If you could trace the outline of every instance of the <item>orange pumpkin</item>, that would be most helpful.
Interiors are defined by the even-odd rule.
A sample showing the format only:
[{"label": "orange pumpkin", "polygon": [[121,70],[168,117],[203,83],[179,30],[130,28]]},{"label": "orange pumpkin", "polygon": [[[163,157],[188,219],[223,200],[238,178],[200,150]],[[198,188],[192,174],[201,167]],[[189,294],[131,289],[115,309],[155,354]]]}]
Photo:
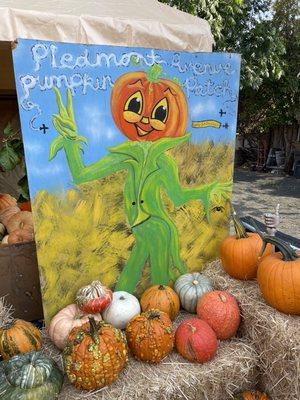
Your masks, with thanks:
[{"label": "orange pumpkin", "polygon": [[205,293],[198,301],[197,308],[197,314],[199,318],[207,322],[211,328],[215,331],[218,339],[226,340],[234,336],[236,333],[240,324],[241,320],[239,307],[237,301],[233,295],[225,291],[213,291]]},{"label": "orange pumpkin", "polygon": [[19,207],[15,206],[11,206],[11,207],[6,208],[2,210],[0,210],[0,222],[5,226],[7,226],[8,222],[9,221],[11,217],[20,212],[20,211]]},{"label": "orange pumpkin", "polygon": [[234,398],[234,400],[270,400],[270,398],[264,393],[257,391],[246,391],[242,393],[241,393]]},{"label": "orange pumpkin", "polygon": [[24,229],[17,229],[10,233],[8,237],[8,243],[9,245],[19,243],[24,243],[29,242],[34,240],[34,234],[31,228],[26,228],[26,226],[25,225]]},{"label": "orange pumpkin", "polygon": [[267,243],[275,245],[280,251],[280,252],[273,253],[261,259],[259,264],[257,277],[259,286],[262,294],[267,303],[276,309],[284,313],[289,314],[300,315],[300,257],[288,244],[278,238],[264,234],[262,236],[264,241],[263,250],[267,244]]},{"label": "orange pumpkin", "polygon": [[0,353],[4,359],[8,359],[18,354],[23,353],[39,350],[41,349],[42,339],[39,329],[29,322],[20,319],[16,319],[11,323],[4,327],[0,328]]},{"label": "orange pumpkin", "polygon": [[[111,109],[113,118],[115,123],[122,133],[127,136],[130,140],[143,141],[153,141],[165,137],[175,137],[184,135],[186,131],[188,118],[188,107],[184,92],[178,84],[170,80],[160,78],[161,71],[156,64],[151,68],[154,73],[136,72],[127,73],[118,78],[115,83],[112,91],[111,100]],[[155,67],[159,71],[155,74]]]},{"label": "orange pumpkin", "polygon": [[18,229],[24,229],[25,227],[33,232],[33,224],[32,213],[28,211],[20,211],[12,216],[9,220],[6,226],[7,227],[7,231],[10,233]]},{"label": "orange pumpkin", "polygon": [[152,363],[158,363],[172,351],[174,344],[174,336],[172,330],[172,324],[169,316],[165,313],[158,310],[151,309],[133,318],[128,324],[126,330],[126,335],[129,347],[136,359]]},{"label": "orange pumpkin", "polygon": [[213,359],[218,349],[218,342],[216,334],[210,326],[204,321],[197,318],[192,318],[183,321],[178,327],[175,334],[175,345],[178,352],[185,358],[193,362],[204,363]]},{"label": "orange pumpkin", "polygon": [[[259,233],[247,233],[241,221],[233,210],[233,219],[236,235],[229,236],[222,241],[220,247],[220,256],[224,270],[231,276],[237,279],[244,280],[248,280],[256,278],[260,252],[263,243]],[[272,250],[272,246],[268,245],[264,252],[263,256],[270,254]]]},{"label": "orange pumpkin", "polygon": [[110,384],[117,379],[118,376],[125,366],[128,360],[127,346],[125,337],[121,330],[115,328],[108,324],[101,322],[96,323],[95,318],[89,318],[90,322],[80,327],[73,328],[68,337],[66,345],[63,352],[64,367],[67,375],[71,383],[78,389],[91,390],[99,389]]},{"label": "orange pumpkin", "polygon": [[13,197],[8,194],[2,193],[0,193],[0,211],[4,210],[8,208],[13,207],[17,205],[17,200]]},{"label": "orange pumpkin", "polygon": [[175,291],[171,287],[163,285],[156,285],[147,289],[143,294],[140,300],[142,311],[146,311],[150,309],[157,309],[164,312],[168,314],[171,320],[174,320],[178,314],[180,309],[180,302],[179,297]]}]

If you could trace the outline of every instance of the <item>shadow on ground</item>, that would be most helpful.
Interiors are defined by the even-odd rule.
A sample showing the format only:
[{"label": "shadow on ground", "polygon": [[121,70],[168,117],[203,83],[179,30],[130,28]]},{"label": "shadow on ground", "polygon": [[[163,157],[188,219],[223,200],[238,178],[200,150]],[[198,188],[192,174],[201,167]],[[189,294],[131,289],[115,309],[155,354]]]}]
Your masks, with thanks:
[{"label": "shadow on ground", "polygon": [[250,215],[262,221],[264,212],[273,212],[278,202],[280,205],[281,220],[279,229],[282,231],[295,237],[300,237],[300,228],[299,224],[300,210],[300,179],[288,176],[280,176],[267,173],[259,173],[240,169],[236,169],[234,173],[233,203],[237,211],[242,215]]}]

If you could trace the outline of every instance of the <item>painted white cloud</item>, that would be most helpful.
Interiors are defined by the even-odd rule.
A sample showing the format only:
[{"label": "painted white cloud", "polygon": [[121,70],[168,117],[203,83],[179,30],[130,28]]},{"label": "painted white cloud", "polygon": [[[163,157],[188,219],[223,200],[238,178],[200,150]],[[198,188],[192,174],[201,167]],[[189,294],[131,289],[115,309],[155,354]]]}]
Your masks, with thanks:
[{"label": "painted white cloud", "polygon": [[45,149],[42,145],[41,143],[37,142],[29,141],[31,142],[25,142],[25,147],[26,151],[28,154],[33,156],[38,155],[45,151]]},{"label": "painted white cloud", "polygon": [[103,114],[96,104],[92,104],[88,106],[86,105],[83,107],[81,119],[85,121],[85,128],[88,133],[98,138],[99,139],[101,135],[100,128],[101,124],[101,120],[103,120]]},{"label": "painted white cloud", "polygon": [[212,100],[214,99],[205,100],[207,99],[203,100],[197,103],[191,110],[191,115],[192,119],[199,119],[200,116],[202,118],[204,114],[206,118],[210,118],[210,114],[214,114],[218,112],[217,104]]},{"label": "painted white cloud", "polygon": [[81,115],[81,121],[84,121],[84,131],[88,134],[90,139],[89,142],[93,143],[97,143],[101,142],[101,140],[105,139],[110,140],[114,139],[118,133],[116,129],[111,126],[104,124],[104,120],[105,116],[104,115],[96,104],[92,104],[84,106]]},{"label": "painted white cloud", "polygon": [[45,167],[39,167],[36,163],[35,165],[31,165],[30,170],[30,174],[36,176],[36,177],[43,176],[47,177],[48,176],[54,176],[59,174],[63,172],[64,170],[64,168],[62,164],[55,163],[57,164],[52,164]]},{"label": "painted white cloud", "polygon": [[109,127],[109,128],[106,129],[106,132],[104,132],[105,137],[108,139],[113,139],[117,134],[116,130],[113,130],[115,129]]}]

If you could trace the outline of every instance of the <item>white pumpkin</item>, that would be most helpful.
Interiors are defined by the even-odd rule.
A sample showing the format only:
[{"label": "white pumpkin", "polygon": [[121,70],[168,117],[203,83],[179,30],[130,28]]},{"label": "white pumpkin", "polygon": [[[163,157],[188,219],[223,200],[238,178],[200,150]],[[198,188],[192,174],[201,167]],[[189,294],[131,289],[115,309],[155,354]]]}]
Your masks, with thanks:
[{"label": "white pumpkin", "polygon": [[178,295],[180,299],[181,305],[183,309],[191,313],[196,313],[196,310],[198,299],[202,297],[204,293],[208,292],[213,290],[213,285],[211,280],[207,277],[200,273],[194,272],[196,273],[191,273],[185,274],[179,277],[175,282],[174,289]]},{"label": "white pumpkin", "polygon": [[69,334],[74,327],[79,327],[89,321],[89,316],[93,316],[97,322],[102,320],[101,314],[87,314],[80,310],[76,304],[70,304],[57,313],[53,318],[49,326],[48,331],[49,336],[53,342],[58,348],[62,350],[65,346],[65,342]]},{"label": "white pumpkin", "polygon": [[105,322],[109,323],[116,328],[121,329],[125,329],[128,323],[133,317],[141,313],[141,308],[139,302],[137,298],[131,294],[124,291],[117,291],[113,293],[113,299],[111,303],[105,310],[102,315]]}]

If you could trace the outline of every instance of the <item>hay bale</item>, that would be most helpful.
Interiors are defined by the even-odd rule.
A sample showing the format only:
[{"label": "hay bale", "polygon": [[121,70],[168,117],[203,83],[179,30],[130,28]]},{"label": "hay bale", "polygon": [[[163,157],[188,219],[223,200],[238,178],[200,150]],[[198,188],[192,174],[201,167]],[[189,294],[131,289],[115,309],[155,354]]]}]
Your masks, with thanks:
[{"label": "hay bale", "polygon": [[220,261],[215,261],[206,268],[204,273],[212,279],[216,288],[229,291],[238,299],[242,312],[243,322],[239,331],[239,334],[248,339],[256,350],[258,354],[260,375],[259,384],[260,389],[267,392],[271,396],[272,400],[300,400],[300,317],[296,316],[289,316],[279,312],[266,304],[261,295],[256,281],[239,281],[232,278],[227,275],[222,268]]},{"label": "hay bale", "polygon": [[[78,400],[88,398],[92,400],[126,400],[130,399],[149,400],[159,399],[164,400],[186,399],[191,400],[226,400],[232,398],[233,394],[252,386],[257,377],[257,356],[252,346],[242,339],[237,339],[230,341],[222,342],[218,351],[216,358],[212,361],[203,365],[190,363],[174,352],[158,365],[152,365],[138,361],[130,357],[126,368],[114,384],[97,392],[90,393],[78,391],[66,381],[58,400]],[[44,352],[56,361],[62,369],[62,359],[61,354],[53,345],[44,332]],[[183,319],[192,315],[182,313],[177,320],[177,324]]]},{"label": "hay bale", "polygon": [[7,303],[5,297],[0,297],[0,328],[13,320],[12,319],[13,310],[12,306]]}]

